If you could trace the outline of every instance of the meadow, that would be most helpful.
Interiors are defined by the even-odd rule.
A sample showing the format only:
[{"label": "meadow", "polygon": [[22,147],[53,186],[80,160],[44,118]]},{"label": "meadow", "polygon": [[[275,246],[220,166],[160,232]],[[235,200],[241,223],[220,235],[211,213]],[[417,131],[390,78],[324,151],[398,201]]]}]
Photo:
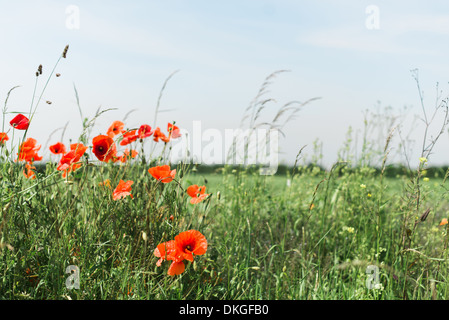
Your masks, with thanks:
[{"label": "meadow", "polygon": [[[31,104],[30,113],[16,115],[7,108],[10,91],[3,110],[0,174],[2,208],[0,230],[0,299],[9,299],[178,300],[182,299],[205,300],[220,299],[283,300],[448,299],[448,224],[447,169],[428,167],[428,158],[437,139],[423,149],[421,157],[411,160],[416,166],[393,172],[387,164],[390,136],[386,136],[382,148],[366,142],[358,161],[353,160],[344,145],[338,161],[329,169],[322,169],[316,160],[304,165],[297,163],[274,175],[260,175],[257,167],[222,165],[209,172],[202,171],[202,165],[169,163],[170,143],[179,137],[177,122],[153,128],[145,124],[138,128],[129,128],[118,118],[104,134],[94,137],[88,136],[94,121],[86,119],[84,130],[70,145],[55,140],[50,147],[55,160],[40,163],[41,144],[26,134],[41,98]],[[161,153],[145,156],[145,149],[156,143],[162,147]],[[13,144],[13,135],[20,137],[20,144]],[[37,79],[42,75],[40,67],[35,75]],[[67,46],[60,58],[66,58]]]}]

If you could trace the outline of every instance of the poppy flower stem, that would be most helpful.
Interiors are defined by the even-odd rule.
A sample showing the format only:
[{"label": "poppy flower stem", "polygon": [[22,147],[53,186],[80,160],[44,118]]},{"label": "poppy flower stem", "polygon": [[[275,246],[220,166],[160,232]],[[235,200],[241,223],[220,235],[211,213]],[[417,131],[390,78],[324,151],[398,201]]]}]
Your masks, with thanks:
[{"label": "poppy flower stem", "polygon": [[[12,133],[11,146],[12,146],[14,140],[15,130],[13,130]],[[13,149],[12,151],[13,147],[11,147],[10,157],[10,161],[12,161]],[[21,142],[22,141],[19,141],[19,146]]]},{"label": "poppy flower stem", "polygon": [[165,151],[167,146],[167,142],[165,142],[164,145],[163,149],[161,153],[162,160],[163,159],[165,159]]},{"label": "poppy flower stem", "polygon": [[183,192],[185,192],[185,189],[184,189],[179,181],[175,179],[171,180],[175,182],[176,182]]},{"label": "poppy flower stem", "polygon": [[146,160],[144,152],[144,143],[143,139],[140,139],[141,145],[141,152],[140,154],[142,166],[143,164],[145,167],[146,163]]}]

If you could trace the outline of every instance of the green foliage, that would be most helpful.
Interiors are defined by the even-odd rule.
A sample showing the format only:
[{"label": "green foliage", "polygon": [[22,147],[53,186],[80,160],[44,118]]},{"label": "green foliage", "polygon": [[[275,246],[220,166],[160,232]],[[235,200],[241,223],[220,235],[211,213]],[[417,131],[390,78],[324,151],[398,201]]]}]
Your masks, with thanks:
[{"label": "green foliage", "polygon": [[[20,166],[3,163],[1,172],[2,190],[1,261],[0,297],[4,299],[355,299],[402,299],[405,295],[411,299],[447,299],[447,229],[438,223],[447,215],[446,187],[441,178],[421,179],[420,197],[423,208],[431,208],[429,216],[422,222],[405,194],[414,192],[407,177],[387,178],[381,183],[375,169],[365,167],[348,170],[344,164],[335,165],[333,171],[313,170],[300,170],[292,176],[261,176],[254,171],[224,167],[219,173],[207,174],[189,171],[177,183],[159,184],[147,172],[147,168],[138,164],[119,166],[107,164],[85,167],[67,180],[52,172],[53,163],[34,180],[25,179]],[[153,251],[158,244],[188,229],[198,229],[208,240],[208,253],[186,264],[186,271],[181,275],[173,277],[166,275],[168,264],[157,267]],[[135,181],[132,192],[135,197],[112,201],[112,189],[98,184],[108,178],[113,186],[124,178]],[[184,190],[191,184],[206,185],[210,197],[204,202],[192,206]],[[67,289],[65,268],[73,264],[80,268],[80,289]],[[378,288],[366,288],[366,268],[370,265],[378,266],[380,275]],[[410,242],[403,243],[403,229],[411,229]]]}]

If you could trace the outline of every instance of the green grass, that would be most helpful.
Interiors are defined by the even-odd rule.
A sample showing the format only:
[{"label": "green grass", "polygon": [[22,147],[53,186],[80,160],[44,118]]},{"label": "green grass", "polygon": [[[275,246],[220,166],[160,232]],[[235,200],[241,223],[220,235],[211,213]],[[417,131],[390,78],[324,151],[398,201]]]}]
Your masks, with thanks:
[{"label": "green grass", "polygon": [[[226,168],[217,173],[205,174],[189,171],[185,176],[179,167],[178,183],[159,184],[146,172],[149,166],[100,164],[80,169],[66,182],[50,163],[45,173],[39,173],[36,181],[24,178],[20,167],[5,162],[2,166],[2,245],[0,265],[0,299],[161,299],[447,299],[447,228],[438,224],[447,214],[448,205],[443,177],[431,177],[420,185],[420,211],[413,210],[413,191],[407,177],[381,179],[368,167],[339,173],[304,169],[291,176],[263,176],[243,170],[238,171]],[[168,262],[157,268],[153,251],[157,245],[188,229],[197,229],[207,237],[208,252],[187,264],[185,273],[172,277],[167,275]],[[113,202],[110,189],[98,185],[108,177],[114,187],[120,179],[134,181],[131,197]],[[184,191],[191,184],[206,185],[210,198],[193,206]],[[70,264],[80,268],[80,289],[66,288],[66,269]],[[378,265],[381,286],[374,290],[366,287],[368,265]],[[407,216],[406,229],[410,229],[410,243],[403,244],[404,220]],[[414,225],[422,212],[429,207],[431,211],[427,219]]]}]

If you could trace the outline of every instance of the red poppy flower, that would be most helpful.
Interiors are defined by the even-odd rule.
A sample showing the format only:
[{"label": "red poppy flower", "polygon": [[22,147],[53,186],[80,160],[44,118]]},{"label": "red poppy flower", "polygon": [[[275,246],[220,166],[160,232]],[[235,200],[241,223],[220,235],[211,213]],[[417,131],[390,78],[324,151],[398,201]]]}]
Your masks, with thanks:
[{"label": "red poppy flower", "polygon": [[81,167],[82,165],[83,164],[79,163],[78,164],[80,157],[76,152],[75,150],[72,150],[67,153],[63,155],[58,164],[57,169],[59,171],[63,171],[62,176],[65,177],[72,171],[74,171]]},{"label": "red poppy flower", "polygon": [[160,258],[155,265],[160,266],[164,259],[165,260],[180,261],[184,260],[182,258],[176,251],[175,241],[173,240],[169,240],[171,241],[164,242],[158,245],[154,251],[155,256]]},{"label": "red poppy flower", "polygon": [[78,163],[85,152],[89,148],[81,143],[70,144],[71,150],[63,155],[60,160],[58,166],[56,170],[63,171],[62,176],[66,177],[68,173],[76,170],[82,166],[82,164]]},{"label": "red poppy flower", "polygon": [[66,148],[64,144],[60,142],[58,142],[55,144],[50,146],[49,149],[53,154],[62,154],[66,153]]},{"label": "red poppy flower", "polygon": [[110,179],[106,179],[105,181],[99,183],[99,186],[103,186],[108,188],[111,189]]},{"label": "red poppy flower", "polygon": [[132,199],[133,197],[134,196],[130,193],[131,191],[131,186],[134,182],[130,180],[125,182],[126,181],[120,180],[119,184],[117,186],[113,192],[113,200],[118,200],[122,198],[124,198],[129,195]]},{"label": "red poppy flower", "polygon": [[40,150],[41,146],[39,143],[38,145],[36,140],[30,137],[24,142],[19,146],[18,159],[18,161],[25,161],[29,163],[42,160],[42,156],[39,156],[36,152]]},{"label": "red poppy flower", "polygon": [[172,170],[170,170],[170,166],[168,165],[164,165],[162,166],[158,166],[150,168],[149,168],[148,172],[156,179],[162,182],[163,183],[167,183],[171,182],[174,178],[176,174],[176,169]]},{"label": "red poppy flower", "polygon": [[95,137],[94,137],[92,142],[93,144],[93,152],[100,161],[107,162],[112,159],[116,156],[116,146],[112,138],[108,136],[104,135],[100,135]]},{"label": "red poppy flower", "polygon": [[183,261],[177,262],[178,261],[173,261],[170,266],[167,273],[168,275],[173,276],[181,274],[185,271],[185,265]]},{"label": "red poppy flower", "polygon": [[160,258],[155,265],[160,266],[164,260],[170,260],[172,262],[168,270],[168,274],[173,276],[183,273],[185,270],[185,266],[183,260],[187,260],[193,262],[194,255],[202,255],[206,253],[207,249],[207,240],[199,231],[193,230],[188,230],[177,235],[174,240],[172,240],[159,244],[154,251],[154,255]]},{"label": "red poppy flower", "polygon": [[186,191],[191,198],[190,203],[193,204],[199,203],[209,196],[210,195],[205,193],[206,187],[204,186],[198,187],[198,185],[192,185],[188,187]]},{"label": "red poppy flower", "polygon": [[26,163],[25,166],[26,172],[24,169],[23,172],[24,176],[29,179],[35,179],[36,177],[35,172],[31,169],[36,169],[35,167],[28,163]]},{"label": "red poppy flower", "polygon": [[118,157],[116,161],[120,161],[120,162],[124,163],[129,159],[133,159],[138,155],[138,151],[134,150],[128,151],[130,150],[126,149],[125,150],[122,156]]},{"label": "red poppy flower", "polygon": [[172,262],[168,270],[168,275],[172,276],[182,274],[185,270],[185,265],[182,258],[179,254],[176,249],[175,240],[171,240],[166,242],[159,244],[154,251],[154,256],[161,258],[157,261],[156,265],[161,267],[161,263],[165,260],[171,260]]},{"label": "red poppy flower", "polygon": [[69,169],[71,165],[79,160],[75,151],[76,150],[71,150],[62,156],[58,164],[57,169],[59,171],[61,171]]},{"label": "red poppy flower", "polygon": [[20,130],[27,130],[29,126],[29,122],[30,122],[28,118],[22,114],[19,114],[11,120],[10,123],[13,128]]},{"label": "red poppy flower", "polygon": [[128,131],[124,133],[123,134],[123,138],[121,142],[120,141],[120,145],[124,146],[129,144],[137,140],[138,136],[137,134],[136,136],[136,130],[130,130],[132,131]]},{"label": "red poppy flower", "polygon": [[169,138],[175,139],[181,137],[180,129],[176,126],[170,123],[168,123],[167,130],[169,133]]},{"label": "red poppy flower", "polygon": [[0,147],[2,144],[3,146],[5,142],[9,140],[9,138],[6,133],[2,132],[1,134],[0,132]]},{"label": "red poppy flower", "polygon": [[153,133],[151,126],[144,124],[139,127],[137,135],[138,135],[139,139],[142,139],[151,136]]},{"label": "red poppy flower", "polygon": [[206,253],[207,249],[207,241],[205,237],[199,231],[195,230],[189,230],[179,234],[175,238],[175,243],[176,249],[181,256],[185,259],[189,261],[193,262],[193,255],[202,255]]},{"label": "red poppy flower", "polygon": [[153,140],[158,143],[160,138],[163,142],[169,142],[169,136],[168,138],[165,134],[161,132],[159,127],[157,127],[153,133]]},{"label": "red poppy flower", "polygon": [[107,131],[107,135],[112,138],[119,134],[121,134],[124,130],[124,123],[120,121],[114,121]]},{"label": "red poppy flower", "polygon": [[[88,148],[89,147],[85,146],[81,143],[73,143],[75,144],[71,144],[70,147],[71,150],[75,151],[75,152],[80,159],[84,154]],[[79,160],[78,158],[77,162]]]}]

